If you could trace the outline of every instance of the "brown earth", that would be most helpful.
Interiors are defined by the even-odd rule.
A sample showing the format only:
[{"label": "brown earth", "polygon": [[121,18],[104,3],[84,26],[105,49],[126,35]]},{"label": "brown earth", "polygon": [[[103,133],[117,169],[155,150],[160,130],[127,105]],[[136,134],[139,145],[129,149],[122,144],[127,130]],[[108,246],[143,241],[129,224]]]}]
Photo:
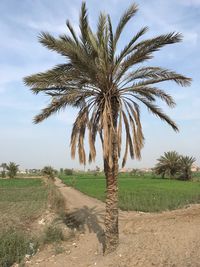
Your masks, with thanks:
[{"label": "brown earth", "polygon": [[62,247],[60,253],[55,250],[55,245],[46,246],[43,250],[39,251],[31,260],[26,262],[25,266],[54,267],[90,267],[94,266],[103,267],[132,267],[136,266],[145,267],[153,266],[188,267],[196,267],[200,266],[200,205],[192,205],[184,209],[159,213],[125,212],[120,211],[120,244],[117,250],[113,253],[106,256],[102,256],[102,250],[104,238],[102,233],[103,221],[104,203],[93,198],[89,197],[74,189],[66,186],[57,178],[55,182],[65,199],[68,207],[66,219],[66,223],[69,228],[77,229],[75,237],[68,241],[57,245]]}]

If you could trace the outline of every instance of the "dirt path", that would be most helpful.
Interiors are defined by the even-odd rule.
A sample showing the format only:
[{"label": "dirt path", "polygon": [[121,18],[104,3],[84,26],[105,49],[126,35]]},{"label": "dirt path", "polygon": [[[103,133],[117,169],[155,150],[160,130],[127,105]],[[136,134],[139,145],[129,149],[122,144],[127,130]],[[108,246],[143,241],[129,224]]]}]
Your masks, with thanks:
[{"label": "dirt path", "polygon": [[[120,244],[116,252],[106,256],[102,256],[102,251],[103,237],[102,233],[104,204],[102,202],[87,196],[72,188],[66,186],[58,179],[56,179],[56,184],[65,198],[68,210],[74,220],[73,224],[80,230],[73,241],[65,242],[63,253],[56,255],[50,246],[35,255],[31,261],[25,266],[56,267],[90,267],[94,266],[103,267],[132,267],[136,266],[145,267],[153,266],[188,267],[200,267],[200,205],[192,205],[185,209],[178,210],[156,214],[136,212],[120,212]],[[70,226],[69,221],[65,222]]]}]

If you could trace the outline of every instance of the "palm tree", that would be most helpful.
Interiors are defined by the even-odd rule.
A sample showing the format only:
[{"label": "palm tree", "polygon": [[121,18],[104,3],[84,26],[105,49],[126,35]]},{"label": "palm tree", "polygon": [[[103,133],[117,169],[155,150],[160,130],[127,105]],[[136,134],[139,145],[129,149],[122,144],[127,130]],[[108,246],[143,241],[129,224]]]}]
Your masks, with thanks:
[{"label": "palm tree", "polygon": [[180,178],[184,180],[191,180],[192,176],[192,172],[191,170],[192,164],[197,160],[193,157],[185,156],[181,156],[180,159],[180,163],[181,173]]},{"label": "palm tree", "polygon": [[5,172],[7,165],[6,163],[2,163],[0,166],[1,167],[3,168],[3,172],[4,170]]},{"label": "palm tree", "polygon": [[54,180],[55,174],[55,170],[50,166],[45,166],[41,171],[43,175],[47,176],[48,178]]},{"label": "palm tree", "polygon": [[10,163],[6,165],[6,168],[8,172],[8,176],[11,178],[14,178],[16,175],[19,169],[19,165],[15,164],[14,162],[10,162]]},{"label": "palm tree", "polygon": [[171,152],[165,152],[163,157],[162,155],[158,160],[157,158],[158,163],[156,165],[155,169],[154,169],[157,174],[162,175],[163,179],[165,175],[169,175],[172,179],[180,170],[180,155],[175,151],[169,151]]},{"label": "palm tree", "polygon": [[175,103],[172,97],[154,85],[166,81],[173,81],[182,86],[187,86],[192,82],[189,78],[170,70],[159,67],[143,66],[137,67],[137,64],[142,63],[151,58],[153,53],[166,45],[176,43],[182,40],[181,34],[173,32],[144,40],[139,39],[148,31],[146,26],[136,33],[119,54],[117,45],[124,28],[128,22],[136,13],[138,9],[134,3],[123,14],[115,30],[113,29],[110,16],[100,13],[95,33],[89,25],[86,5],[83,1],[80,16],[80,36],[77,35],[69,21],[66,23],[71,36],[63,34],[56,38],[46,32],[42,32],[39,37],[40,43],[49,49],[62,55],[67,62],[59,65],[50,70],[26,77],[24,81],[35,94],[42,93],[50,97],[50,103],[34,119],[35,124],[41,122],[53,114],[69,106],[78,108],[79,112],[73,126],[71,137],[71,157],[75,157],[76,150],[78,150],[80,164],[86,164],[86,155],[84,147],[84,140],[86,129],[89,134],[89,162],[94,161],[96,156],[95,140],[98,134],[102,142],[104,166],[107,192],[106,201],[105,230],[105,238],[106,242],[105,249],[106,253],[113,251],[118,246],[118,185],[117,181],[118,171],[118,162],[121,155],[122,139],[122,129],[125,129],[125,150],[122,161],[122,167],[126,162],[129,153],[132,158],[140,159],[144,140],[140,116],[140,103],[144,104],[150,112],[169,124],[173,130],[178,131],[176,124],[156,104],[156,98],[162,100],[170,107],[174,107]]},{"label": "palm tree", "polygon": [[2,166],[2,170],[3,169],[1,173],[1,177],[4,178],[6,177],[6,170],[7,164],[6,163],[2,163],[0,166],[1,168]]}]

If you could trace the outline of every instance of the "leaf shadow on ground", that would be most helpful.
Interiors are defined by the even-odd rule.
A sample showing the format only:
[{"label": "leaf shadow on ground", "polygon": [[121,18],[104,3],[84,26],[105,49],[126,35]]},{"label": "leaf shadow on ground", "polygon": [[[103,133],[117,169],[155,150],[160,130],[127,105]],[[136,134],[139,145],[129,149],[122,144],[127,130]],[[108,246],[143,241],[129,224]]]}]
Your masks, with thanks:
[{"label": "leaf shadow on ground", "polygon": [[87,207],[88,206],[83,206],[83,208],[77,209],[76,209],[72,212],[67,212],[64,216],[63,221],[67,226],[68,227],[73,230],[76,229],[79,231],[83,233],[88,229],[90,233],[93,232],[95,233],[99,242],[102,246],[104,252],[105,246],[105,237],[104,230],[101,225],[102,222],[104,218],[103,211],[97,210],[97,207],[95,206],[91,208]]}]

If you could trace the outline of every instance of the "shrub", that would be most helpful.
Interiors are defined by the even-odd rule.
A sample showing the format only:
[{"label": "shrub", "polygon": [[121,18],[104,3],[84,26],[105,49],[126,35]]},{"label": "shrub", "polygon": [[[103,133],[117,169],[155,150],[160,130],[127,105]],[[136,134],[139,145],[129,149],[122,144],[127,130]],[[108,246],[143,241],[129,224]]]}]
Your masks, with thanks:
[{"label": "shrub", "polygon": [[57,226],[53,225],[49,225],[45,230],[44,233],[43,242],[44,244],[56,242],[62,241],[64,240],[64,236],[61,228]]},{"label": "shrub", "polygon": [[59,245],[56,245],[54,248],[54,254],[57,255],[62,253],[65,252],[65,248]]},{"label": "shrub", "polygon": [[35,254],[35,253],[37,249],[37,242],[34,241],[28,237],[27,236],[24,232],[17,230],[13,228],[11,228],[6,231],[1,233],[0,234],[0,266],[3,267],[9,267],[15,263],[15,262],[19,263],[23,259],[26,254],[31,255]]},{"label": "shrub", "polygon": [[42,170],[42,174],[48,177],[48,178],[53,180],[55,176],[55,170],[50,166],[45,166]]},{"label": "shrub", "polygon": [[68,168],[64,169],[64,174],[66,175],[70,175],[68,176],[73,175],[73,170],[71,169],[66,169]]},{"label": "shrub", "polygon": [[54,185],[55,184],[49,184],[48,194],[48,198],[50,205],[53,210],[59,214],[62,214],[65,210],[65,200],[61,193]]}]

